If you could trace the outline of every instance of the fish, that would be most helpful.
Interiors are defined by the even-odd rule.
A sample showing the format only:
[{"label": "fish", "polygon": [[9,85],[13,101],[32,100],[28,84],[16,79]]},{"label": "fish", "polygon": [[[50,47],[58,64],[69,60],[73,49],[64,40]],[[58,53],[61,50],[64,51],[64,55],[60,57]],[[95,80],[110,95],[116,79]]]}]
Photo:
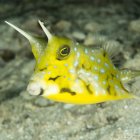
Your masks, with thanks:
[{"label": "fish", "polygon": [[104,45],[96,47],[86,46],[66,37],[62,37],[51,34],[49,30],[45,27],[44,23],[39,20],[39,23],[47,38],[44,38],[39,36],[35,36],[21,29],[6,20],[5,22],[16,30],[26,38],[27,38],[30,43],[32,52],[34,56],[36,62],[34,72],[31,77],[29,83],[27,87],[27,91],[28,91],[30,95],[39,96],[52,100],[65,103],[76,104],[93,104],[123,99],[136,98],[137,96],[133,94],[127,89],[125,88],[124,83],[129,83],[134,77],[140,76],[140,70],[121,69],[117,68],[113,63],[112,56],[116,53],[118,48],[115,49],[107,43]]}]

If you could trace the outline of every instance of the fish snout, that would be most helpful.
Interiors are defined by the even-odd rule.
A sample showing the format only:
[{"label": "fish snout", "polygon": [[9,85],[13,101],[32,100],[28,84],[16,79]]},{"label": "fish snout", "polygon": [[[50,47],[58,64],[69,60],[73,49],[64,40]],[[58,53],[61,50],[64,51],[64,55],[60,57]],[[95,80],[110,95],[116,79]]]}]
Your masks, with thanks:
[{"label": "fish snout", "polygon": [[38,95],[42,95],[44,91],[44,89],[41,84],[37,82],[32,82],[34,83],[29,83],[28,88],[27,86],[27,90],[31,96],[32,95],[37,96]]}]

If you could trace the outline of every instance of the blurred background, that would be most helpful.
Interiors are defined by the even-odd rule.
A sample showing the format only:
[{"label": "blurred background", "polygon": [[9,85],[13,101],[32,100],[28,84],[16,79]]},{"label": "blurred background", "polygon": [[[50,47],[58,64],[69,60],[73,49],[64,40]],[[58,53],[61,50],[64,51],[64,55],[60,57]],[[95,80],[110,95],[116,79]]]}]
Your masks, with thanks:
[{"label": "blurred background", "polygon": [[[120,44],[120,52],[116,57],[117,63],[114,64],[119,68],[128,68],[140,70],[140,0],[37,0],[0,0],[0,140],[82,140],[140,140],[140,101],[135,99],[130,100],[116,101],[93,105],[88,105],[78,106],[60,103],[43,99],[40,97],[33,97],[28,94],[26,90],[29,80],[33,72],[35,62],[27,40],[21,35],[13,29],[4,23],[5,20],[10,22],[26,31],[42,36],[45,36],[38,23],[39,19],[44,22],[46,27],[50,30],[51,33],[61,36],[65,36],[82,43],[87,46],[93,46],[95,42],[94,36],[100,36],[106,38],[110,41],[113,40]],[[129,87],[132,92],[138,96],[140,96],[140,77],[129,83]]]}]

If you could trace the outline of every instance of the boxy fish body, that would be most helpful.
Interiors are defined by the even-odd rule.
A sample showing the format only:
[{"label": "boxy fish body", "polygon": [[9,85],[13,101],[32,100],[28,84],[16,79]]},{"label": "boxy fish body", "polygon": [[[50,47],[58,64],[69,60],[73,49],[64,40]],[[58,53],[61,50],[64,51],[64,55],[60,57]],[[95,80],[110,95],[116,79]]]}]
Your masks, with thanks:
[{"label": "boxy fish body", "polygon": [[111,57],[111,51],[106,46],[98,47],[86,47],[71,40],[67,38],[63,38],[51,35],[45,27],[42,22],[38,21],[47,36],[49,40],[35,37],[27,33],[10,23],[5,22],[14,28],[27,38],[30,42],[32,50],[36,60],[36,64],[34,73],[31,78],[31,79],[27,88],[28,92],[32,95],[40,95],[46,98],[53,100],[67,103],[80,104],[90,104],[103,102],[111,100],[117,100],[127,98],[131,98],[136,97],[128,92],[123,85],[123,81],[125,82],[130,80],[134,77],[140,75],[140,71],[135,71],[124,69],[126,70],[120,70],[116,68],[112,62]]}]

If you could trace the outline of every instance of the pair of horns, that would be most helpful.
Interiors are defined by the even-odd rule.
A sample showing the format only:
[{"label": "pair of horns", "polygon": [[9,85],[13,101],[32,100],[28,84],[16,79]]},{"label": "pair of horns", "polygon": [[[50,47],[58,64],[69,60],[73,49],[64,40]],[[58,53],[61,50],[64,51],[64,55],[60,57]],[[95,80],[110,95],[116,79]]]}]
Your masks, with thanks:
[{"label": "pair of horns", "polygon": [[[32,40],[33,39],[32,36],[27,33],[16,26],[7,21],[5,21],[5,22],[16,30],[29,40]],[[52,37],[52,35],[51,34],[48,30],[44,25],[44,23],[39,20],[38,21],[41,27],[46,35],[49,41]]]},{"label": "pair of horns", "polygon": [[[5,22],[21,34],[26,38],[28,39],[31,45],[31,48],[36,60],[38,60],[38,59],[44,51],[44,49],[45,49],[47,45],[47,41],[37,37],[33,36],[30,34],[26,32],[14,25],[7,21],[5,21]],[[51,34],[44,25],[43,22],[41,22],[40,20],[38,21],[41,27],[46,35],[48,39],[48,41],[51,40],[52,36]]]}]

